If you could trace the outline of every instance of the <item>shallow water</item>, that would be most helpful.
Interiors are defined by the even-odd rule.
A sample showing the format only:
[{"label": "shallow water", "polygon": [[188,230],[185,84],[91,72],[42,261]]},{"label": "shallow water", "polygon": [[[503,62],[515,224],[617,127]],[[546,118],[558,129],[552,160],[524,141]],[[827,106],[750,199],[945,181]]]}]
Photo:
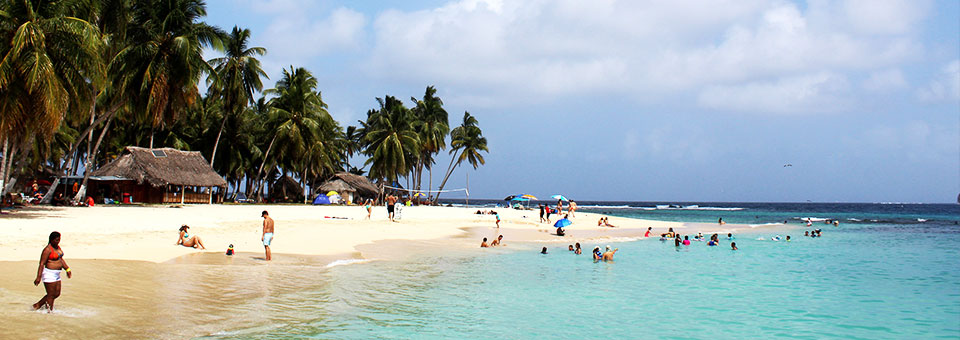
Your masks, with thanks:
[{"label": "shallow water", "polygon": [[[613,263],[594,263],[588,255],[594,244],[584,244],[585,254],[576,256],[560,245],[549,244],[549,255],[539,255],[540,244],[509,243],[506,248],[450,250],[428,242],[376,245],[375,261],[363,262],[346,257],[331,267],[328,260],[298,259],[268,264],[241,256],[231,265],[219,257],[187,258],[165,264],[119,261],[71,260],[77,277],[65,283],[58,314],[49,315],[29,311],[29,305],[42,295],[42,289],[31,286],[35,262],[0,263],[5,276],[0,277],[1,338],[195,338],[229,339],[516,338],[666,338],[905,339],[960,338],[960,249],[960,229],[948,223],[844,223],[838,228],[822,225],[823,238],[806,238],[796,223],[782,233],[792,235],[792,243],[767,241],[773,232],[737,236],[738,251],[731,251],[725,239],[719,247],[707,247],[702,241],[680,248],[652,239],[610,245],[620,249]],[[410,245],[421,250],[412,258],[393,260],[388,249]],[[804,212],[746,210],[738,214],[795,215]],[[922,211],[918,216],[937,219]]]}]

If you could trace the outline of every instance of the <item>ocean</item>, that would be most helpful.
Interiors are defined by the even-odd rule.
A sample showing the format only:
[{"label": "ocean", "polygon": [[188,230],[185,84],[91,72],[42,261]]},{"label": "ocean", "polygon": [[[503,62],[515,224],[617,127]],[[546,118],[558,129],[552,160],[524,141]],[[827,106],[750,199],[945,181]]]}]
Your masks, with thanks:
[{"label": "ocean", "polygon": [[[960,206],[952,204],[890,204],[579,202],[582,211],[666,221],[743,223],[755,225],[788,222],[789,227],[777,232],[734,235],[739,250],[733,252],[724,236],[719,247],[708,247],[702,242],[679,248],[655,238],[608,245],[619,249],[614,262],[592,262],[588,250],[608,244],[584,244],[584,255],[575,255],[563,246],[551,245],[546,255],[539,253],[540,245],[517,243],[502,248],[465,251],[432,250],[408,259],[337,265],[290,278],[297,281],[281,285],[287,288],[269,288],[255,303],[259,315],[247,324],[202,337],[213,339],[574,339],[592,338],[737,339],[751,338],[798,339],[960,339]],[[803,237],[803,230],[822,228],[821,238]],[[775,233],[792,236],[792,242],[770,242]],[[826,220],[840,220],[839,228],[822,223]],[[498,201],[471,201],[479,206],[492,205]],[[815,224],[811,229],[804,225],[808,218]]]}]

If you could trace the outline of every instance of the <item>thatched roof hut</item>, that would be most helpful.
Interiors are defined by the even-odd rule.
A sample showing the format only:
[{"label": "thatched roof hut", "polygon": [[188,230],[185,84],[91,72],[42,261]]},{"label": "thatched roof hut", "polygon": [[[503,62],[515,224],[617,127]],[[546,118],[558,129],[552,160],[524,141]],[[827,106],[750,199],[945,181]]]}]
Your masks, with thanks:
[{"label": "thatched roof hut", "polygon": [[370,198],[375,197],[379,194],[379,188],[370,180],[366,177],[345,172],[341,172],[336,174],[329,180],[320,185],[317,189],[316,194],[325,193],[331,191],[336,191],[341,193],[346,192],[355,192],[361,196]]},{"label": "thatched roof hut", "polygon": [[221,176],[216,173],[204,157],[197,151],[183,151],[170,148],[157,148],[153,149],[129,146],[118,159],[93,172],[91,176],[114,176],[129,179],[141,184],[146,183],[154,187],[161,187],[169,185],[178,186],[211,187],[226,187],[227,183]]}]

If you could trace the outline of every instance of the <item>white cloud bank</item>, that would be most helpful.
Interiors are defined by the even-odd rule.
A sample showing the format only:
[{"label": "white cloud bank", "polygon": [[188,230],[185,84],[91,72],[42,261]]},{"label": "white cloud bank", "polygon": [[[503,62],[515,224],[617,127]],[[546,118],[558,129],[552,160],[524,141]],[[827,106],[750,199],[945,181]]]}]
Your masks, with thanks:
[{"label": "white cloud bank", "polygon": [[917,96],[920,100],[927,101],[954,100],[960,99],[960,60],[956,60],[944,66],[941,70],[929,84],[917,91]]},{"label": "white cloud bank", "polygon": [[[498,0],[461,0],[434,9],[406,12],[393,10],[381,13],[373,22],[373,45],[369,61],[370,74],[410,81],[436,81],[455,86],[468,86],[476,93],[516,99],[551,98],[577,93],[614,93],[643,99],[681,92],[701,93],[699,102],[705,106],[750,111],[790,112],[799,107],[817,107],[840,100],[831,90],[850,88],[846,83],[851,74],[868,74],[896,68],[902,62],[916,59],[924,47],[914,39],[917,24],[927,16],[930,7],[927,1],[809,1],[803,10],[792,2],[755,0],[725,1],[618,1],[538,0],[520,1]],[[880,91],[901,86],[889,73],[885,79],[877,79],[867,86]],[[771,94],[779,98],[752,97],[751,93]],[[734,95],[728,103],[722,103],[722,94]]]}]

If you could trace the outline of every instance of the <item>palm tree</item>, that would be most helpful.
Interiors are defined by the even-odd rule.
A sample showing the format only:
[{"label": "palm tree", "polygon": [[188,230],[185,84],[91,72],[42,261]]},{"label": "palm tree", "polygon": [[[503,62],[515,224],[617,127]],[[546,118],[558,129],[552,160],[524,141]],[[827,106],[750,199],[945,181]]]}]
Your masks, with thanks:
[{"label": "palm tree", "polygon": [[[446,174],[439,188],[441,192],[448,179],[457,166],[458,166],[466,159],[476,170],[479,165],[485,164],[485,160],[481,152],[489,152],[486,138],[482,136],[482,132],[475,117],[465,112],[462,124],[451,131],[451,150],[452,158]],[[434,201],[435,203],[439,198],[439,192]]]},{"label": "palm tree", "polygon": [[384,99],[376,98],[380,106],[379,110],[368,110],[366,122],[360,120],[364,147],[363,153],[369,157],[365,164],[371,166],[369,172],[370,176],[387,181],[392,185],[400,175],[408,173],[413,167],[416,156],[420,154],[421,141],[415,128],[415,118],[410,109],[406,108],[400,100],[388,95]]},{"label": "palm tree", "polygon": [[[153,148],[153,135],[156,128],[172,124],[177,118],[196,106],[200,98],[197,85],[203,74],[214,75],[213,70],[202,57],[203,47],[208,46],[221,51],[224,33],[218,28],[208,25],[200,20],[206,13],[205,3],[201,0],[143,0],[131,2],[129,10],[131,20],[122,36],[111,40],[123,46],[110,61],[109,66],[112,87],[105,91],[106,101],[112,102],[108,106],[114,108],[125,107],[134,114],[150,122],[151,130],[150,147]],[[98,140],[89,155],[85,173],[81,188],[74,200],[78,201],[84,196],[90,170],[104,136],[107,132],[113,117],[112,112],[108,118]]]},{"label": "palm tree", "polygon": [[216,77],[207,79],[212,84],[211,91],[222,97],[224,106],[225,112],[210,158],[211,166],[214,164],[220,140],[225,126],[229,117],[237,114],[245,108],[248,103],[253,103],[253,92],[259,92],[262,88],[261,77],[269,78],[260,66],[260,61],[255,57],[265,55],[266,49],[262,47],[246,47],[251,34],[249,29],[241,29],[235,26],[229,36],[224,39],[225,56],[211,60],[210,64],[215,67]]},{"label": "palm tree", "polygon": [[4,136],[3,163],[0,167],[0,176],[5,184],[17,148],[33,149],[35,140],[31,136],[38,136],[41,143],[48,142],[59,129],[65,114],[87,114],[97,87],[101,85],[104,75],[104,68],[99,56],[102,46],[96,27],[84,20],[72,16],[70,12],[80,5],[67,1],[9,0],[0,4],[0,56],[0,133]]},{"label": "palm tree", "polygon": [[448,115],[443,106],[442,100],[435,95],[437,91],[432,85],[426,88],[422,101],[412,97],[411,100],[417,104],[413,110],[418,122],[417,126],[418,134],[422,144],[421,152],[419,156],[415,171],[416,171],[415,179],[416,187],[419,191],[422,178],[422,172],[425,168],[430,171],[430,182],[427,187],[432,189],[432,167],[435,162],[433,156],[446,147],[446,136],[449,132],[449,126]]},{"label": "palm tree", "polygon": [[303,156],[309,155],[311,147],[317,147],[321,131],[324,124],[336,124],[327,111],[327,104],[323,102],[319,91],[315,91],[318,81],[307,69],[290,67],[285,69],[275,88],[266,90],[264,94],[277,96],[269,100],[270,112],[268,119],[268,133],[273,134],[257,175],[259,177],[263,172],[264,166],[273,160],[269,157],[272,150],[276,147],[275,154],[275,164],[280,166],[284,175],[290,170],[298,171],[301,175],[301,181],[305,183],[307,163],[302,160]]}]

